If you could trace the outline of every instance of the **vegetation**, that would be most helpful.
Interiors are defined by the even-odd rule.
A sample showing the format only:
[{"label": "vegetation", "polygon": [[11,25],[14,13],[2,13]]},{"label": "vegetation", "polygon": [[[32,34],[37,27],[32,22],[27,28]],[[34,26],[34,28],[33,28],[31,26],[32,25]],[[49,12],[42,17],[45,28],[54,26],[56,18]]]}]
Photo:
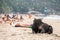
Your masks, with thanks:
[{"label": "vegetation", "polygon": [[24,13],[29,11],[32,10],[38,11],[43,13],[48,12],[52,12],[52,10],[56,11],[60,11],[60,0],[0,0],[0,13],[6,13],[13,12],[17,12]]}]

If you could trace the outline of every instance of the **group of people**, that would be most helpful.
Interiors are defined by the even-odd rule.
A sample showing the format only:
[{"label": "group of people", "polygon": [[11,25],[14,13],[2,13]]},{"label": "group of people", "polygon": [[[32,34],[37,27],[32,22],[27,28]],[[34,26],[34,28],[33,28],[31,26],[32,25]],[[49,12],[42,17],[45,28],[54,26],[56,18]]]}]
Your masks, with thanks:
[{"label": "group of people", "polygon": [[11,25],[15,24],[15,26],[24,26],[22,27],[26,26],[30,26],[28,25],[32,24],[32,22],[34,18],[32,15],[32,14],[23,15],[17,14],[10,15],[8,14],[1,14],[0,17],[0,24],[5,23],[7,23]]},{"label": "group of people", "polygon": [[[15,24],[14,26],[16,27],[29,27],[29,28],[32,28],[32,31],[33,33],[47,33],[50,34],[53,33],[53,29],[52,26],[43,22],[42,21],[41,19],[35,19],[34,16],[32,16],[32,14],[28,14],[24,16],[23,15],[19,15],[19,14],[18,15],[17,14],[14,14],[12,15],[10,14],[10,15],[9,14],[2,14],[0,15],[0,24],[2,24],[2,23],[7,23],[11,25]],[[15,23],[16,23],[16,24]]]}]

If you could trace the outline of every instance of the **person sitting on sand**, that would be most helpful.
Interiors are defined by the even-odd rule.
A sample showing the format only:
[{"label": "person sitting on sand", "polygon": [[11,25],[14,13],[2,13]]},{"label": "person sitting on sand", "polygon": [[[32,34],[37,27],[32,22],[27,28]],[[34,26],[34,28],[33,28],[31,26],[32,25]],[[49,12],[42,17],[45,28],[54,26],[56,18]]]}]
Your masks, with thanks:
[{"label": "person sitting on sand", "polygon": [[15,16],[17,15],[14,15],[11,17],[15,19]]},{"label": "person sitting on sand", "polygon": [[8,14],[5,18],[3,18],[5,22],[10,24],[11,25],[13,21],[9,16],[8,18]]},{"label": "person sitting on sand", "polygon": [[3,20],[1,16],[0,18],[0,24],[4,23],[3,22]]},{"label": "person sitting on sand", "polygon": [[31,19],[32,17],[31,13],[30,15],[29,13],[27,16],[28,19]]},{"label": "person sitting on sand", "polygon": [[13,15],[12,18],[14,21],[19,21],[19,19],[17,15]]},{"label": "person sitting on sand", "polygon": [[24,20],[22,16],[20,16],[20,21],[23,21]]}]

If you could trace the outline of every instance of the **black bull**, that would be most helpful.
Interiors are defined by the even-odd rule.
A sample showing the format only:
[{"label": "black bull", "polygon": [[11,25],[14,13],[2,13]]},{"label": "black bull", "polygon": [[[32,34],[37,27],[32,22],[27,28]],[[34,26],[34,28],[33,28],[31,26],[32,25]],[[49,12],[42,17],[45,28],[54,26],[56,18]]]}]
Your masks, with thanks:
[{"label": "black bull", "polygon": [[46,33],[50,34],[53,33],[53,29],[52,26],[47,24],[41,21],[43,20],[40,19],[34,19],[32,27],[32,32],[35,33]]}]

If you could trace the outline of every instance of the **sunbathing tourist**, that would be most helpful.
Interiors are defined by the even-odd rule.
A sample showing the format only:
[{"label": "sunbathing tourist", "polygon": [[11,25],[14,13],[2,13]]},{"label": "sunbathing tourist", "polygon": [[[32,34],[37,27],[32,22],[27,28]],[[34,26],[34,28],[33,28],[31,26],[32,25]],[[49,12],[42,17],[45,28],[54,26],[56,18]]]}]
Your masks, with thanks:
[{"label": "sunbathing tourist", "polygon": [[9,23],[11,25],[12,24],[12,20],[10,16],[5,14],[6,15],[2,18],[5,23]]},{"label": "sunbathing tourist", "polygon": [[24,20],[22,16],[20,16],[20,21],[23,21]]},{"label": "sunbathing tourist", "polygon": [[0,17],[0,24],[4,23],[3,22],[2,17]]},{"label": "sunbathing tourist", "polygon": [[33,15],[29,14],[28,13],[27,18],[31,19],[33,17],[31,16]]}]

